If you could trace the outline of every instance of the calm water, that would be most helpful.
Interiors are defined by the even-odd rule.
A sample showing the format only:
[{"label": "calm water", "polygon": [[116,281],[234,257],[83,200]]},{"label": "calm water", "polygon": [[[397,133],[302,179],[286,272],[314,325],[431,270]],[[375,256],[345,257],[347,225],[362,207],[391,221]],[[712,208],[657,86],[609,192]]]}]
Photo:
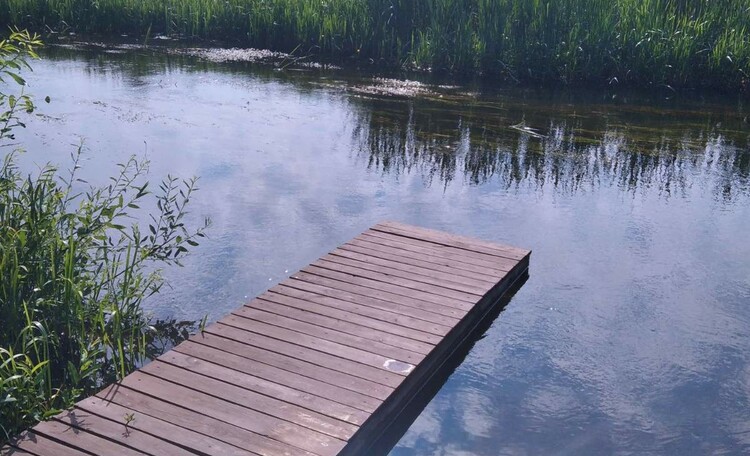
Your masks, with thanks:
[{"label": "calm water", "polygon": [[665,95],[562,94],[509,90],[447,89],[410,99],[359,96],[352,88],[372,81],[367,77],[271,69],[144,54],[141,50],[120,54],[53,51],[29,77],[32,93],[53,98],[19,137],[28,150],[25,164],[51,162],[64,164],[83,136],[86,150],[85,177],[99,183],[132,153],[149,157],[153,180],[167,174],[201,176],[201,190],[194,201],[193,216],[213,218],[211,236],[181,268],[167,273],[173,287],[152,303],[155,315],[191,319],[219,317],[379,220],[392,219],[533,249],[529,279],[393,450],[394,455],[746,454],[750,452],[750,129],[747,107],[736,100],[666,99]]}]

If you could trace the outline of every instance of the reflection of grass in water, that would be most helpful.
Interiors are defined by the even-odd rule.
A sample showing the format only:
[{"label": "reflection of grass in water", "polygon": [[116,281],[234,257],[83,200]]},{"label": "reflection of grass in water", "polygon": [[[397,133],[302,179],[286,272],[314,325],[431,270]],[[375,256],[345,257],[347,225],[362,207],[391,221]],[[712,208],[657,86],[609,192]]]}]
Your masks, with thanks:
[{"label": "reflection of grass in water", "polygon": [[708,86],[738,89],[750,85],[750,39],[747,0],[705,2],[674,0],[430,0],[417,1],[397,0],[174,0],[46,0],[6,0],[0,4],[0,23],[53,28],[112,35],[175,34],[190,37],[233,40],[243,45],[327,56],[365,58],[381,65],[418,67],[461,72],[483,72],[511,80],[564,82],[574,84],[589,80],[602,84],[633,83],[644,86]]},{"label": "reflection of grass in water", "polygon": [[[653,117],[645,116],[639,121],[622,121],[631,114],[615,110],[598,116],[568,116],[557,108],[548,111],[539,106],[525,108],[515,99],[502,100],[505,109],[488,112],[473,105],[460,109],[440,109],[444,102],[424,104],[422,100],[399,104],[383,101],[383,111],[375,104],[376,111],[363,110],[354,134],[370,167],[386,172],[401,173],[420,171],[430,181],[436,178],[447,186],[459,173],[469,182],[477,184],[496,178],[508,187],[523,184],[540,186],[551,185],[561,191],[575,191],[583,185],[617,185],[632,191],[654,185],[666,194],[688,188],[696,175],[707,174],[714,176],[717,194],[747,193],[750,170],[750,153],[739,146],[748,140],[747,134],[732,135],[717,127],[708,114],[682,125],[679,118],[655,126],[648,124],[665,116],[664,111],[655,111]],[[525,117],[525,125],[533,126],[539,137],[516,127],[519,120],[516,116]],[[584,104],[574,106],[579,110],[587,108]]]},{"label": "reflection of grass in water", "polygon": [[[428,90],[408,100],[394,100],[387,96],[345,96],[355,113],[353,123],[364,155],[372,168],[393,172],[423,172],[425,176],[450,181],[458,174],[472,175],[473,168],[487,166],[487,178],[502,175],[487,163],[498,155],[517,154],[529,161],[531,156],[566,157],[572,154],[587,155],[595,148],[613,144],[606,134],[624,137],[628,141],[617,146],[621,155],[706,155],[705,147],[711,138],[725,138],[720,150],[735,157],[721,168],[714,167],[699,172],[710,172],[742,177],[748,168],[745,150],[750,141],[743,122],[742,106],[722,104],[721,100],[708,97],[699,102],[664,101],[658,94],[621,91],[617,100],[612,100],[612,94],[592,91],[516,91],[494,95],[484,92],[467,96],[462,88],[449,89],[428,85]],[[248,72],[247,66],[213,64],[180,57],[165,59],[159,53],[108,56],[92,65],[115,63],[112,67],[124,73],[160,73],[175,66],[186,72]],[[564,137],[573,144],[572,148],[541,148],[539,140],[525,142],[520,152],[522,133],[509,128],[522,121],[547,137],[562,128]],[[283,72],[270,72],[262,67],[253,67],[252,76],[284,83],[301,91],[309,90],[310,77],[303,75],[290,76]],[[322,85],[317,78],[312,80],[314,86],[341,93],[349,85],[363,82],[361,77],[348,78],[343,75]],[[483,149],[482,156],[469,162],[465,157],[479,147]],[[538,160],[533,178],[545,169],[545,160]],[[61,50],[60,57],[81,59],[82,53],[69,54]],[[470,147],[458,147],[464,139]],[[671,144],[662,148],[664,137]],[[579,156],[576,166],[583,167]],[[533,166],[522,161],[520,166]],[[618,168],[607,173],[618,173]]]}]

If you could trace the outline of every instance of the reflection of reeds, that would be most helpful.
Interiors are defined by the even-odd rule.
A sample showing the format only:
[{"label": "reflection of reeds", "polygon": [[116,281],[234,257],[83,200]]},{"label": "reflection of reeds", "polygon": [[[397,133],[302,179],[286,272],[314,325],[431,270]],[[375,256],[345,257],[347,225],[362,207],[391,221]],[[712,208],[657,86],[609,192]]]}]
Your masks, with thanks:
[{"label": "reflection of reeds", "polygon": [[515,80],[616,83],[632,82],[643,85],[712,86],[736,89],[750,85],[750,11],[746,0],[703,1],[669,0],[331,0],[97,0],[5,0],[0,3],[1,23],[58,29],[72,27],[75,31],[111,34],[167,34],[238,41],[246,45],[289,51],[298,47],[302,52],[341,57],[365,57],[389,65],[403,65],[463,72],[482,71]]},{"label": "reflection of reeds", "polygon": [[366,109],[359,111],[354,137],[369,167],[384,173],[401,173],[420,172],[429,180],[437,179],[446,185],[459,175],[472,184],[480,184],[495,178],[507,188],[525,185],[568,193],[604,185],[616,186],[629,191],[650,188],[665,196],[684,193],[691,185],[711,185],[714,193],[724,199],[750,192],[750,138],[737,133],[731,140],[713,126],[707,114],[702,128],[692,123],[685,127],[678,124],[661,128],[646,127],[651,119],[645,116],[638,124],[611,126],[618,123],[617,113],[609,114],[608,119],[558,117],[542,110],[525,114],[543,134],[541,139],[520,129],[508,117],[483,115],[467,110],[466,115],[438,109],[417,108],[414,102],[401,112],[392,109],[385,117]]},{"label": "reflection of reeds", "polygon": [[[710,99],[685,105],[679,101],[659,102],[643,94],[624,92],[621,103],[613,103],[610,95],[595,91],[558,91],[535,94],[530,91],[519,91],[512,96],[461,95],[460,90],[443,90],[427,85],[440,93],[427,93],[408,101],[382,97],[349,97],[353,114],[352,123],[360,154],[372,169],[394,174],[419,172],[428,179],[437,179],[445,185],[460,175],[468,182],[479,184],[495,177],[508,185],[554,186],[560,191],[575,191],[583,186],[614,185],[633,190],[643,186],[655,186],[665,194],[678,192],[693,181],[707,189],[709,182],[716,196],[728,199],[737,194],[750,194],[750,137],[742,110]],[[158,74],[175,69],[188,72],[246,72],[245,68],[156,53],[128,52],[113,54],[90,53],[58,47],[46,49],[45,60],[69,59],[86,61],[85,71],[94,73],[113,70],[125,76],[128,84],[136,84],[140,76]],[[253,69],[253,78],[283,82],[302,91],[310,90],[305,75],[290,75],[260,66]],[[517,129],[520,123],[542,135],[543,139],[534,138]],[[330,83],[327,88],[340,89],[340,83]]]}]

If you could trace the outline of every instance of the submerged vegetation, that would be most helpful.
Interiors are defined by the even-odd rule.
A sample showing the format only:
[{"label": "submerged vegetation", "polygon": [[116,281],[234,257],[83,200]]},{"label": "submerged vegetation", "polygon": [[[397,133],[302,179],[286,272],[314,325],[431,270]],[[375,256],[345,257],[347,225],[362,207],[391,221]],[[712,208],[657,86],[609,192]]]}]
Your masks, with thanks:
[{"label": "submerged vegetation", "polygon": [[[143,307],[143,301],[163,287],[160,266],[178,264],[181,258],[204,234],[205,225],[196,229],[186,228],[185,221],[187,205],[195,188],[195,180],[181,181],[168,176],[153,195],[145,178],[147,163],[133,158],[120,165],[117,173],[105,187],[90,186],[78,178],[80,151],[73,153],[70,171],[64,173],[49,165],[33,175],[27,175],[19,168],[13,131],[23,125],[24,112],[29,115],[36,108],[30,96],[8,94],[9,84],[24,87],[21,71],[29,58],[35,58],[39,39],[24,32],[13,32],[9,39],[0,42],[0,67],[5,85],[0,86],[0,146],[6,149],[0,168],[0,357],[0,444],[24,428],[53,415],[79,398],[131,372],[138,366],[163,350],[165,339],[177,340],[185,336],[190,325],[173,321],[151,321]],[[143,232],[136,222],[145,212],[151,220]],[[140,206],[155,202],[155,209],[148,211]]]},{"label": "submerged vegetation", "polygon": [[49,30],[96,34],[146,36],[160,34],[221,40],[288,52],[294,50],[327,58],[355,58],[386,66],[397,66],[463,73],[478,73],[520,82],[543,82],[617,84],[681,87],[710,87],[746,91],[750,83],[750,7],[746,0],[707,1],[701,0],[429,0],[416,2],[403,0],[96,0],[5,0],[0,7],[0,22]]}]

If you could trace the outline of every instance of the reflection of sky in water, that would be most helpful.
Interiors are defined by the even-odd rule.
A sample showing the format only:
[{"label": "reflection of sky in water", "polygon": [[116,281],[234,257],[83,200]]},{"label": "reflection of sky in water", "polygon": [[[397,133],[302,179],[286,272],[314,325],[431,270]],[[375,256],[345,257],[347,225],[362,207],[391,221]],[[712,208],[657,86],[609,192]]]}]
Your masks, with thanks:
[{"label": "reflection of sky in water", "polygon": [[[310,76],[222,70],[215,66],[183,66],[174,61],[116,56],[37,63],[30,79],[34,93],[54,100],[20,137],[29,150],[24,162],[63,162],[82,134],[86,139],[86,178],[98,182],[127,154],[147,152],[154,178],[170,173],[201,176],[201,190],[195,199],[194,216],[210,215],[214,221],[209,240],[179,269],[168,273],[173,288],[152,302],[155,313],[197,320],[206,313],[215,319],[379,220],[394,219],[534,249],[529,280],[402,439],[393,454],[664,454],[744,453],[750,450],[750,245],[745,236],[749,220],[750,142],[741,106],[668,102],[661,109],[597,99],[579,103],[564,97],[546,103],[526,93],[450,103],[444,101],[378,101],[349,95],[335,85],[318,88]],[[508,127],[522,122],[543,139]]]}]

